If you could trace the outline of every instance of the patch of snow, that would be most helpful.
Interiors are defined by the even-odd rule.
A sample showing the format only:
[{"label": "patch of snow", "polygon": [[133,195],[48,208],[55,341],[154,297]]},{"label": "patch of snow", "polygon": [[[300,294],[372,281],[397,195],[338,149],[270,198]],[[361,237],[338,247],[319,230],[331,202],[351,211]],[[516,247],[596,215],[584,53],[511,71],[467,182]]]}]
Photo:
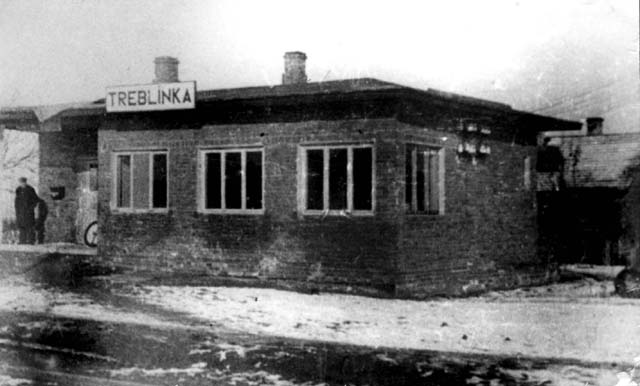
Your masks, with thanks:
[{"label": "patch of snow", "polygon": [[[95,320],[107,322],[137,324],[161,327],[172,327],[176,324],[161,320],[151,315],[140,312],[123,310],[118,308],[97,304],[88,297],[49,288],[45,289],[37,286],[19,276],[11,276],[0,279],[0,311],[12,311],[38,313],[47,313],[52,315],[73,318]],[[23,326],[30,327],[28,324]]]},{"label": "patch of snow", "polygon": [[391,364],[396,365],[398,364],[396,360],[392,358],[385,354],[377,354],[376,356],[378,360],[383,361],[381,362],[386,362]]},{"label": "patch of snow", "polygon": [[390,299],[378,299],[342,294],[329,294],[311,295],[272,289],[212,287],[149,286],[132,296],[141,301],[195,317],[238,332],[307,340],[327,341],[366,346],[519,355],[628,363],[640,353],[640,302],[633,299],[539,299],[535,298],[506,301],[481,297],[464,299],[421,301]]},{"label": "patch of snow", "polygon": [[575,386],[612,386],[616,385],[618,378],[615,371],[611,369],[593,368],[570,366],[551,366],[545,369],[535,369],[519,370],[501,369],[501,371],[515,378],[516,380],[527,381],[531,384],[541,385],[545,384],[552,385]]},{"label": "patch of snow", "polygon": [[29,385],[33,384],[33,381],[28,379],[16,378],[4,374],[0,374],[0,386],[20,386]]},{"label": "patch of snow", "polygon": [[326,385],[325,383],[315,384],[310,382],[300,383],[294,383],[288,380],[282,379],[280,375],[271,373],[264,371],[256,371],[252,372],[233,373],[228,379],[229,385],[256,386],[268,385],[277,386],[322,386]]},{"label": "patch of snow", "polygon": [[248,348],[239,345],[235,345],[227,343],[220,343],[215,345],[221,350],[219,353],[220,361],[224,361],[228,352],[233,352],[240,358],[245,358],[247,352],[252,351],[259,349],[259,346],[256,346]]},{"label": "patch of snow", "polygon": [[210,353],[212,352],[212,349],[193,349],[189,351],[188,355],[200,355]]},{"label": "patch of snow", "polygon": [[551,284],[543,286],[528,287],[501,291],[492,291],[480,296],[484,298],[499,298],[503,300],[513,299],[518,300],[525,298],[534,298],[543,299],[547,298],[571,300],[572,299],[581,299],[585,300],[597,298],[607,298],[615,296],[615,290],[613,282],[609,280],[605,281],[600,281],[590,278],[586,278],[581,280],[569,282]]},{"label": "patch of snow", "polygon": [[579,264],[568,264],[566,265],[562,265],[559,267],[560,271],[561,271],[583,275],[586,275],[603,279],[608,279],[612,280],[616,278],[619,273],[626,267],[624,266],[605,266],[601,265]]},{"label": "patch of snow", "polygon": [[186,375],[191,377],[204,372],[207,366],[206,362],[193,363],[189,368],[164,368],[144,369],[136,367],[122,368],[110,371],[110,376],[129,376],[134,375],[155,376],[178,375]]}]

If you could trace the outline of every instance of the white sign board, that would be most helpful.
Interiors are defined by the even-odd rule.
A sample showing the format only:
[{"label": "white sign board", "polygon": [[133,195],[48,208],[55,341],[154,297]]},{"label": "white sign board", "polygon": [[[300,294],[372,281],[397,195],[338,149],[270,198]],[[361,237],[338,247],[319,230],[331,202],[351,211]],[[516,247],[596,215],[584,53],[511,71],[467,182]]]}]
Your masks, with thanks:
[{"label": "white sign board", "polygon": [[160,83],[152,84],[115,86],[107,87],[106,92],[106,112],[112,112],[156,111],[165,110],[170,110],[191,109],[195,108],[196,87],[195,82]]}]

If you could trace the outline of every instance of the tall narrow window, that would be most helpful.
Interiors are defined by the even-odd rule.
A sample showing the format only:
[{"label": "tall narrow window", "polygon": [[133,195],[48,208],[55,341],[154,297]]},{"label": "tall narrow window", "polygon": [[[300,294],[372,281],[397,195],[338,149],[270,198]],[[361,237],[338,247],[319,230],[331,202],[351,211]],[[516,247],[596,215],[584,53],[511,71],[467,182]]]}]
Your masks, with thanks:
[{"label": "tall narrow window", "polygon": [[231,209],[242,209],[242,175],[243,171],[242,164],[242,155],[238,152],[227,152],[225,159],[225,198],[226,208]]},{"label": "tall narrow window", "polygon": [[225,213],[260,213],[263,209],[263,151],[252,149],[232,149],[228,150],[204,150],[202,160],[203,164],[202,193],[203,200],[201,206],[202,210],[207,211]]},{"label": "tall narrow window", "polygon": [[221,189],[221,153],[209,153],[205,155],[205,209],[218,209],[222,208],[221,196],[222,198]]},{"label": "tall narrow window", "polygon": [[126,153],[118,152],[115,157],[115,171],[114,175],[115,185],[114,207],[118,209],[133,210],[167,209],[168,205],[168,183],[167,156],[166,152],[135,151]]},{"label": "tall narrow window", "polygon": [[148,209],[150,206],[149,200],[150,196],[150,175],[149,171],[150,163],[150,158],[148,153],[137,153],[133,155],[133,183],[132,187],[133,195],[133,209]]},{"label": "tall narrow window", "polygon": [[324,175],[324,152],[321,148],[317,150],[307,150],[307,169],[306,173],[307,183],[307,195],[306,199],[307,205],[307,209],[312,210],[322,210],[324,206],[324,199],[323,201],[324,193],[323,187]]},{"label": "tall narrow window", "polygon": [[127,208],[131,206],[131,155],[117,155],[117,161],[116,171],[117,179],[116,177],[117,185],[116,189],[117,199],[117,208]]},{"label": "tall narrow window", "polygon": [[152,162],[153,160],[152,191],[152,208],[167,208],[167,202],[168,183],[167,178],[167,155],[163,153],[153,154]]},{"label": "tall narrow window", "polygon": [[405,166],[405,200],[406,206],[409,212],[418,213],[427,213],[436,214],[441,213],[441,196],[443,192],[441,190],[440,171],[442,167],[440,153],[443,150],[426,146],[416,145],[406,145]]},{"label": "tall narrow window", "polygon": [[246,209],[262,209],[262,152],[257,151],[246,152]]},{"label": "tall narrow window", "polygon": [[329,209],[336,210],[342,210],[347,209],[347,172],[348,162],[347,149],[342,148],[338,149],[329,149]]},{"label": "tall narrow window", "polygon": [[371,176],[373,175],[372,152],[372,148],[353,148],[353,206],[354,210],[363,210],[367,211],[372,210],[372,180]]},{"label": "tall narrow window", "polygon": [[303,179],[301,188],[304,200],[303,209],[306,213],[343,213],[347,212],[360,213],[370,213],[373,209],[373,190],[374,186],[373,151],[371,145],[345,145],[343,146],[312,146],[303,148],[303,163],[302,167]]},{"label": "tall narrow window", "polygon": [[523,169],[524,167],[523,174],[523,185],[525,190],[530,190],[531,188],[531,158],[530,156],[526,156],[525,158],[524,156]]}]

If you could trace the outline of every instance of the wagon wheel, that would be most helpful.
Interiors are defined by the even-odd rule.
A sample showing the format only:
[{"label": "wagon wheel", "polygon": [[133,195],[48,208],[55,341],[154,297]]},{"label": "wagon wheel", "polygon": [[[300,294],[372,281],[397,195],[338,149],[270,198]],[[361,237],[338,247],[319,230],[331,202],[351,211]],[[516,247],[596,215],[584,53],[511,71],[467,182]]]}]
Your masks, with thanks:
[{"label": "wagon wheel", "polygon": [[84,240],[86,245],[92,247],[96,247],[98,243],[99,238],[98,227],[98,222],[94,221],[86,228],[84,236]]}]

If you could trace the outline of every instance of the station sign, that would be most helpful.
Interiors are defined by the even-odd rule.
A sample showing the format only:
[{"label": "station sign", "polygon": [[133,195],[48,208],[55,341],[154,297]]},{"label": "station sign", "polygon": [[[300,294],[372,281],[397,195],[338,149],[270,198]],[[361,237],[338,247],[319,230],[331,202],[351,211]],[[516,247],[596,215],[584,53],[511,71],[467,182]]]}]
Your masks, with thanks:
[{"label": "station sign", "polygon": [[195,109],[196,87],[195,81],[190,82],[158,83],[138,85],[128,85],[107,87],[106,92],[106,112],[112,112],[158,111],[167,110]]}]

